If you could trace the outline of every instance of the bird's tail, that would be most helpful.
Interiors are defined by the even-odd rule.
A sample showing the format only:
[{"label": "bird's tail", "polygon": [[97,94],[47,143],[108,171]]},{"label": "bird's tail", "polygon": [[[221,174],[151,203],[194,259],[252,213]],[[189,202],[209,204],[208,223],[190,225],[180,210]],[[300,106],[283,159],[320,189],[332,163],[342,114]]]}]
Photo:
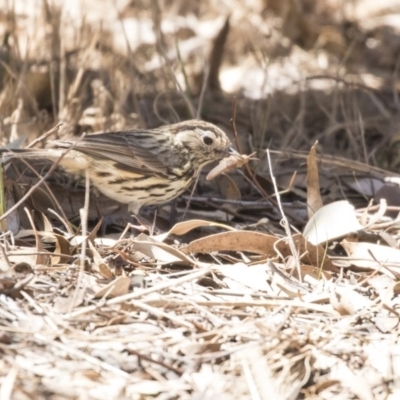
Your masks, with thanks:
[{"label": "bird's tail", "polygon": [[88,168],[89,166],[89,160],[81,153],[73,150],[63,149],[49,148],[47,149],[0,149],[0,152],[2,156],[3,163],[6,165],[11,163],[16,159],[24,160],[28,161],[31,160],[57,163],[69,172],[72,173],[78,173]]}]

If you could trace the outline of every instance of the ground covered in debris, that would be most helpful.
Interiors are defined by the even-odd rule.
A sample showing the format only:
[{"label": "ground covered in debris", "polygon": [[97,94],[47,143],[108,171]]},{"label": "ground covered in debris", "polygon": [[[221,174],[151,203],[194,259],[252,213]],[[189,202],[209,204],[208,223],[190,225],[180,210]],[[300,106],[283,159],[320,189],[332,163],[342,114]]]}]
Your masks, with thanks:
[{"label": "ground covered in debris", "polygon": [[242,2],[129,0],[15,2],[1,4],[0,93],[1,145],[11,148],[47,146],[45,140],[130,127],[152,127],[197,117],[221,126],[242,154],[254,154],[246,165],[225,174],[226,164],[206,179],[210,169],[203,172],[196,187],[171,205],[145,210],[144,217],[153,223],[144,228],[124,207],[91,191],[59,169],[41,185],[39,181],[51,165],[34,166],[38,175],[17,162],[3,166],[0,259],[0,399],[333,399],[395,399],[400,397],[399,292],[400,260],[399,235],[400,99],[400,5],[398,1],[301,0],[297,1],[255,0]]}]

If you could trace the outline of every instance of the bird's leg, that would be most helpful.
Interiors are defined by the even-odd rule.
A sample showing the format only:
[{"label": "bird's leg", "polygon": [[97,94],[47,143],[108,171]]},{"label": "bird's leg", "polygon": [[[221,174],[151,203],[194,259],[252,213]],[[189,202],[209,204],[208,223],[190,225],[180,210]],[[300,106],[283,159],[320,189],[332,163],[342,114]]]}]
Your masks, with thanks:
[{"label": "bird's leg", "polygon": [[137,220],[140,225],[135,228],[142,231],[147,230],[152,233],[152,228],[153,224],[148,221],[144,218],[140,216],[140,212],[141,204],[137,202],[130,202],[128,206],[128,211],[132,213],[130,214]]},{"label": "bird's leg", "polygon": [[168,220],[170,227],[172,227],[176,224],[177,220],[177,199],[173,199],[170,203],[170,212]]}]

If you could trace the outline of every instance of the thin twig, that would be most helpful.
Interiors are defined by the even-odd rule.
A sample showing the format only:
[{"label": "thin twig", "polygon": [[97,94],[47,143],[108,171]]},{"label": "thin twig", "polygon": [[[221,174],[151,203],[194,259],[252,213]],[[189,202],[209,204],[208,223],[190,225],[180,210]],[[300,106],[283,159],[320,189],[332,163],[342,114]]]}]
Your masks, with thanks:
[{"label": "thin twig", "polygon": [[[53,164],[48,171],[35,185],[31,187],[19,201],[2,215],[0,217],[0,222],[7,217],[13,212],[30,197],[35,190],[52,174],[66,154],[72,150],[80,140],[84,138],[85,132],[79,139],[79,140],[74,143],[63,153],[60,156]],[[12,154],[14,152],[10,151],[8,152]]]},{"label": "thin twig", "polygon": [[[236,125],[236,116],[237,104],[236,99],[235,97],[233,104],[232,117],[231,122],[234,135],[235,143],[240,154],[242,154],[242,150],[238,139],[238,135]],[[244,166],[247,173],[258,190],[262,195],[265,198],[269,199],[270,197],[264,190],[257,180],[254,174],[248,164],[246,163]]]},{"label": "thin twig", "polygon": [[198,175],[195,181],[190,195],[187,202],[183,215],[181,220],[184,220],[185,217],[190,205],[191,200],[193,197],[193,195],[198,183],[200,175]]},{"label": "thin twig", "polygon": [[38,143],[45,140],[46,139],[51,135],[59,130],[60,126],[64,123],[60,122],[58,124],[42,135],[38,138],[34,140],[28,145],[27,144],[26,149],[31,148],[37,144]]},{"label": "thin twig", "polygon": [[279,191],[277,186],[275,177],[273,174],[271,159],[269,149],[267,149],[267,156],[270,173],[271,180],[273,184],[278,206],[282,217],[282,225],[286,232],[288,241],[293,257],[295,261],[298,274],[300,283],[302,282],[301,275],[301,270],[299,257],[297,255],[296,246],[295,246],[290,228],[290,225],[282,207]]},{"label": "thin twig", "polygon": [[210,66],[208,62],[205,67],[203,82],[199,98],[197,111],[196,116],[197,119],[200,119],[201,115],[201,111],[203,106],[205,94],[208,86],[208,82],[210,73]]},{"label": "thin twig", "polygon": [[84,239],[81,244],[80,265],[78,276],[76,283],[72,301],[70,304],[70,308],[69,312],[71,313],[79,294],[81,285],[83,279],[85,263],[87,244],[88,219],[88,215],[90,195],[90,186],[89,171],[90,170],[86,169],[85,180],[85,195],[84,208],[81,208],[79,211],[81,219],[82,232],[82,236]]},{"label": "thin twig", "polygon": [[[110,299],[103,303],[104,306],[109,306],[123,303],[132,300],[137,299],[152,293],[161,291],[171,287],[174,287],[193,280],[198,279],[203,276],[208,274],[212,270],[213,266],[206,266],[208,267],[203,267],[199,270],[189,273],[183,277],[167,281],[149,288],[144,289],[133,292],[126,294]],[[91,305],[93,306],[83,307],[73,312],[66,317],[70,318],[74,318],[80,315],[94,311],[99,307],[96,305]]]},{"label": "thin twig", "polygon": [[[61,214],[65,221],[66,222],[63,222],[64,227],[68,219],[64,211],[59,202],[53,193],[46,181],[42,183],[45,188],[46,188],[47,192],[46,193],[51,199],[54,204],[59,210]],[[41,180],[41,176],[39,172],[29,164],[30,163],[22,158],[18,159],[23,163],[24,163],[27,168],[32,172]],[[67,228],[68,231],[72,236],[73,232],[71,228]],[[48,211],[51,212],[50,208]]]},{"label": "thin twig", "polygon": [[239,206],[246,208],[262,208],[269,207],[272,205],[270,201],[258,201],[260,200],[254,201],[239,200],[231,199],[225,199],[212,197],[200,196],[182,196],[183,200],[188,200],[200,202],[209,202],[221,204],[229,204]]}]

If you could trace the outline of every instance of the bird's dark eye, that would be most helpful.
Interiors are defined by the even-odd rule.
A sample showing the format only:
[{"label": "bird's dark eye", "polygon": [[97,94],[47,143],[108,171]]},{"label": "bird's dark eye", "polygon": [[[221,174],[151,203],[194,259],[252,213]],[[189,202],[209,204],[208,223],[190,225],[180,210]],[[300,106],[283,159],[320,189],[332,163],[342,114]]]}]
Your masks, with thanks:
[{"label": "bird's dark eye", "polygon": [[203,139],[204,144],[209,145],[213,144],[213,140],[212,138],[208,136],[204,136]]}]

